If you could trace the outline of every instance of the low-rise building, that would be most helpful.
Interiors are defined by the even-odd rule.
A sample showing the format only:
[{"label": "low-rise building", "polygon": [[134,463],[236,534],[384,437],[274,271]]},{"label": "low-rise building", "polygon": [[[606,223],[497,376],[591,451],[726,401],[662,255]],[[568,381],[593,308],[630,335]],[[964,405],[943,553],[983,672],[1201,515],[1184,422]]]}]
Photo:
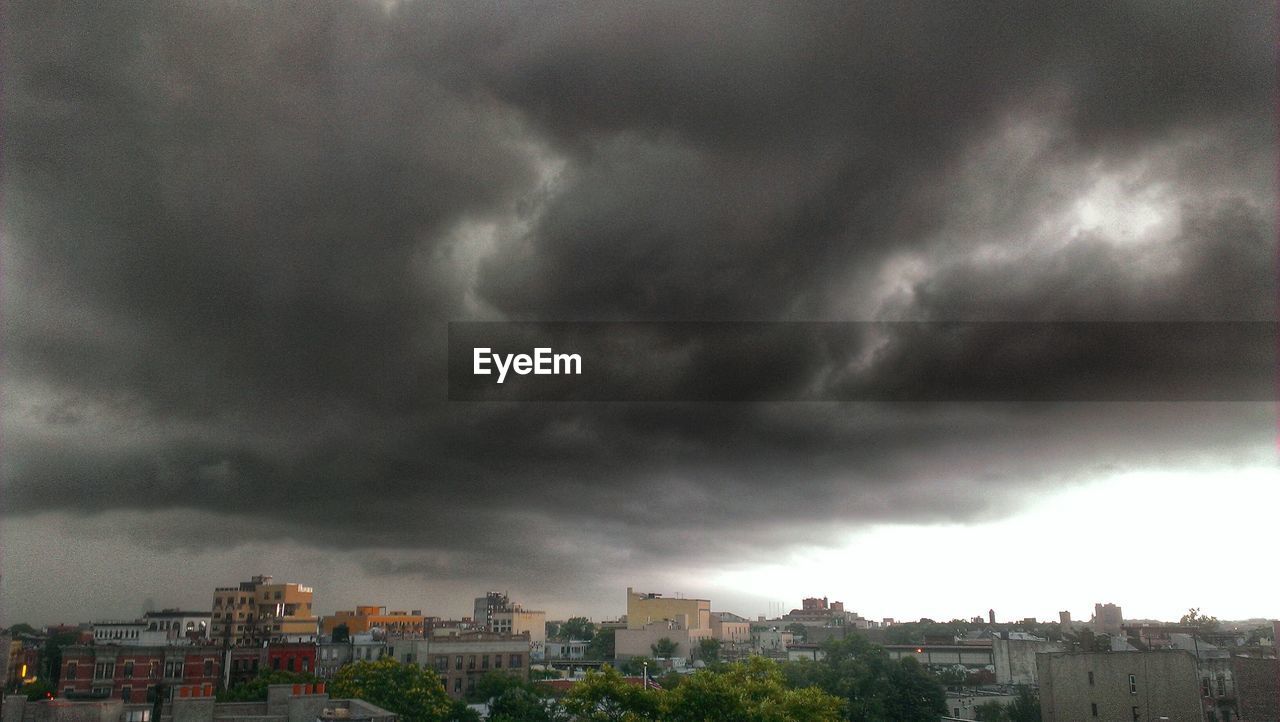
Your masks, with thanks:
[{"label": "low-rise building", "polygon": [[561,641],[551,640],[546,643],[546,660],[580,660],[585,659],[590,642],[578,640]]},{"label": "low-rise building", "polygon": [[702,639],[713,639],[712,631],[709,627],[694,629],[687,628],[683,623],[687,616],[682,614],[679,620],[660,620],[647,623],[634,629],[629,621],[628,629],[615,630],[615,660],[623,661],[636,657],[658,657],[654,650],[664,640],[668,640],[675,645],[670,657],[686,660],[691,660]]},{"label": "low-rise building", "polygon": [[69,698],[114,697],[126,702],[146,703],[156,690],[162,690],[165,697],[170,698],[175,688],[182,685],[197,686],[212,693],[222,681],[222,652],[214,646],[172,646],[77,645],[63,648],[58,695]]},{"label": "low-rise building", "polygon": [[405,611],[388,611],[386,606],[362,605],[352,610],[342,610],[321,618],[320,627],[322,635],[333,635],[335,629],[340,626],[346,626],[349,635],[378,632],[391,636],[421,636],[425,631],[426,616],[419,610]]},{"label": "low-rise building", "polygon": [[434,670],[440,677],[450,695],[458,699],[472,689],[479,678],[490,672],[501,672],[527,680],[530,661],[530,644],[528,634],[506,635],[488,632],[463,632],[456,634],[432,636],[422,639],[405,639],[391,641],[388,646],[388,654],[400,662],[414,664]]},{"label": "low-rise building", "polygon": [[915,658],[923,666],[938,666],[949,667],[962,666],[968,669],[994,669],[994,663],[992,647],[972,644],[925,644],[913,645],[892,644],[883,646],[891,659]]},{"label": "low-rise building", "polygon": [[1036,654],[1066,651],[1061,643],[1035,639],[1018,639],[1009,634],[1010,638],[998,637],[992,639],[992,653],[996,683],[1008,685],[1038,685],[1038,678],[1036,659]]},{"label": "low-rise building", "polygon": [[1203,718],[1195,658],[1187,652],[1174,650],[1140,652],[1056,652],[1036,655],[1043,722],[1078,722],[1084,720],[1169,720],[1173,722],[1200,722]]},{"label": "low-rise building", "polygon": [[323,639],[317,647],[316,674],[323,679],[331,678],[342,666],[355,661],[376,661],[388,655],[387,644],[384,639],[375,639],[371,633],[350,635],[346,640],[335,642],[329,639]]},{"label": "low-rise building", "polygon": [[177,609],[165,609],[160,611],[145,612],[141,621],[146,625],[146,630],[151,633],[161,632],[169,644],[182,643],[198,644],[210,638],[211,612],[186,611]]},{"label": "low-rise building", "polygon": [[1280,660],[1274,657],[1236,656],[1230,659],[1238,697],[1238,710],[1239,720],[1272,722],[1280,719]]},{"label": "low-rise building", "polygon": [[75,700],[59,699],[30,702],[18,694],[4,698],[3,722],[216,722],[397,722],[398,715],[362,700],[331,698],[321,685],[271,685],[264,702],[217,703],[212,692],[202,685],[177,685],[171,701],[160,705],[160,717],[153,719],[155,708],[151,703],[126,702],[118,698]]}]

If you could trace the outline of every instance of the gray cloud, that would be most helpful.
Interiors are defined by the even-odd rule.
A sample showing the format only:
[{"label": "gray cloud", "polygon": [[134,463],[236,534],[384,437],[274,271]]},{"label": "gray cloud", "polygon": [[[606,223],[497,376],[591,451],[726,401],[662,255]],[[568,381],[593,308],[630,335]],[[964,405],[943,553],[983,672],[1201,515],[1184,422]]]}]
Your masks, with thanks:
[{"label": "gray cloud", "polygon": [[[1263,320],[1275,318],[1274,71],[1271,7],[1113,3],[1067,7],[690,5],[176,4],[93,5],[17,3],[7,9],[5,127],[5,515],[24,518],[55,504],[69,514],[209,512],[207,523],[150,528],[145,538],[215,548],[230,527],[253,539],[290,538],[318,547],[370,548],[370,574],[485,580],[511,575],[559,589],[619,566],[647,570],[679,554],[685,565],[819,542],[830,529],[879,521],[975,521],[1011,511],[994,497],[1025,500],[1048,487],[1126,468],[1244,462],[1271,447],[1273,410],[1263,405],[925,405],[469,404],[445,402],[445,323],[452,320]],[[546,541],[548,530],[607,551],[594,564]],[[934,355],[929,345],[907,347],[906,360]]]}]

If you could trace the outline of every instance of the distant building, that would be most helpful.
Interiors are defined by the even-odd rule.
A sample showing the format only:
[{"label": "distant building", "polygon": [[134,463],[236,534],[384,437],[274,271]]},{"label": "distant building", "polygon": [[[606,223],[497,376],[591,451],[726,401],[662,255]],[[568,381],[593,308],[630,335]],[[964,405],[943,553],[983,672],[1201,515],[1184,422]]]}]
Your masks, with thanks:
[{"label": "distant building", "polygon": [[391,636],[424,635],[426,618],[420,610],[406,611],[388,611],[386,606],[362,605],[352,610],[339,611],[321,618],[320,623],[321,635],[332,635],[337,627],[345,625],[350,635],[368,633],[376,630]]},{"label": "distant building", "polygon": [[275,583],[270,576],[258,575],[233,587],[220,587],[215,590],[212,614],[212,639],[224,646],[257,645],[267,641],[316,641],[319,619],[312,614],[312,588],[293,583]]},{"label": "distant building", "polygon": [[712,636],[723,644],[745,644],[751,642],[751,623],[743,617],[727,612],[712,612],[710,616],[710,624],[712,632]]},{"label": "distant building", "polygon": [[1199,694],[1195,659],[1190,653],[1174,650],[1141,652],[1061,652],[1036,655],[1043,722],[1078,722],[1082,720],[1154,720],[1167,719],[1173,722],[1198,722],[1204,718]]},{"label": "distant building", "polygon": [[322,639],[317,646],[316,674],[323,679],[331,678],[342,666],[355,661],[375,661],[387,656],[387,642],[383,639],[374,639],[371,633],[352,634],[344,641],[334,642],[330,639]]},{"label": "distant building", "polygon": [[546,660],[580,660],[585,659],[590,642],[579,640],[571,640],[569,641],[547,641],[546,646]]},{"label": "distant building", "polygon": [[104,621],[92,623],[93,644],[98,645],[141,646],[163,646],[169,642],[167,634],[160,631],[148,631],[146,623],[138,621]]},{"label": "distant building", "polygon": [[1011,633],[1008,638],[999,637],[992,639],[992,653],[995,669],[995,681],[1000,684],[1013,685],[1038,685],[1036,654],[1066,651],[1060,643],[1036,639],[1015,639]]},{"label": "distant building", "polygon": [[475,598],[473,620],[480,629],[497,634],[512,635],[527,634],[530,640],[530,653],[533,660],[542,660],[545,655],[546,633],[546,613],[542,611],[524,609],[519,603],[512,603],[507,593],[489,592],[485,596]]},{"label": "distant building", "polygon": [[1095,611],[1093,623],[1093,630],[1095,634],[1118,635],[1122,633],[1123,618],[1121,607],[1110,603],[1102,604],[1095,604]]},{"label": "distant building", "polygon": [[1070,631],[1072,627],[1072,619],[1070,611],[1059,611],[1059,624],[1063,631]]},{"label": "distant building", "polygon": [[142,620],[148,632],[162,632],[169,643],[198,643],[210,638],[211,612],[187,611],[175,609],[165,609],[160,611],[151,611],[144,614]]},{"label": "distant building", "polygon": [[499,672],[527,680],[530,660],[530,642],[528,634],[508,635],[487,632],[464,632],[459,634],[434,636],[423,639],[404,639],[391,642],[387,652],[396,660],[434,670],[441,679],[450,695],[458,699],[472,689],[480,677],[491,672]]},{"label": "distant building", "polygon": [[623,661],[636,657],[656,657],[653,648],[663,640],[670,640],[675,646],[671,659],[691,660],[702,639],[713,639],[713,633],[710,628],[690,629],[684,626],[685,615],[680,615],[680,620],[662,620],[650,622],[637,629],[629,628],[615,631],[615,660]]},{"label": "distant building", "polygon": [[992,647],[988,645],[964,644],[950,644],[918,644],[914,645],[896,644],[885,645],[884,648],[891,659],[913,658],[926,667],[949,667],[962,666],[969,669],[984,669],[994,666]]},{"label": "distant building", "polygon": [[780,618],[784,625],[792,623],[799,623],[808,626],[858,626],[864,628],[870,627],[870,623],[855,612],[846,611],[843,602],[837,601],[829,602],[826,597],[820,598],[812,597],[803,599],[801,608],[792,610]]},{"label": "distant building", "polygon": [[710,628],[710,601],[705,599],[685,598],[668,598],[656,593],[638,593],[628,586],[627,593],[627,628],[633,630],[641,629],[647,624],[657,621],[679,621],[685,628],[698,630]]}]

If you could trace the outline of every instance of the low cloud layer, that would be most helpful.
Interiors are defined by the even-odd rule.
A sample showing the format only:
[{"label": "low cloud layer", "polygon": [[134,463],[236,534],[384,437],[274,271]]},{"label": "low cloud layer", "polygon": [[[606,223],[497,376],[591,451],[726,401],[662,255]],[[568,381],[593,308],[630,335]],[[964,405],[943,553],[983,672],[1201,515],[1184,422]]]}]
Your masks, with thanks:
[{"label": "low cloud layer", "polygon": [[[1275,460],[1272,404],[484,404],[445,401],[448,321],[1254,321],[1275,319],[1274,8],[1123,3],[1066,8],[957,5],[533,5],[140,3],[121,6],[19,2],[7,8],[4,122],[4,515],[15,525],[52,512],[68,520],[134,513],[116,535],[142,559],[155,547],[198,552],[277,541],[360,555],[369,574],[465,587],[515,578],[549,595],[598,587],[613,576],[766,556],[876,522],[971,522],[1011,513],[1041,492],[1126,469],[1199,468],[1216,471]],[[916,343],[893,370],[949,351]]]}]

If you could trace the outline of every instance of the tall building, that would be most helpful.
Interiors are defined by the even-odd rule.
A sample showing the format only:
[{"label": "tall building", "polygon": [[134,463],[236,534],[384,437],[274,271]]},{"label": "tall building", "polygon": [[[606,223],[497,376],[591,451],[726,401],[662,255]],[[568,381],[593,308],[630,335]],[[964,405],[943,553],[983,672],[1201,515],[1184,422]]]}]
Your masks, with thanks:
[{"label": "tall building", "polygon": [[1123,620],[1121,607],[1111,603],[1101,604],[1095,604],[1095,611],[1093,623],[1093,630],[1095,634],[1118,635],[1122,633],[1122,626]]},{"label": "tall building", "polygon": [[485,596],[475,598],[474,603],[473,619],[477,626],[486,631],[503,635],[516,635],[527,634],[530,640],[530,655],[533,660],[542,660],[545,656],[546,632],[546,612],[536,610],[526,610],[519,604],[513,604],[506,593],[488,592]]},{"label": "tall building", "polygon": [[1060,626],[1064,632],[1071,630],[1072,622],[1071,613],[1068,611],[1059,611],[1059,622]]},{"label": "tall building", "polygon": [[1169,720],[1173,722],[1199,722],[1203,717],[1196,663],[1193,655],[1179,650],[1138,652],[1065,652],[1036,654],[1042,722],[1080,722],[1086,720]]},{"label": "tall building", "polygon": [[315,641],[317,635],[318,619],[312,612],[313,589],[296,583],[274,583],[272,576],[258,575],[234,587],[220,587],[215,590],[212,615],[212,640],[225,646],[256,645],[269,641]]}]

